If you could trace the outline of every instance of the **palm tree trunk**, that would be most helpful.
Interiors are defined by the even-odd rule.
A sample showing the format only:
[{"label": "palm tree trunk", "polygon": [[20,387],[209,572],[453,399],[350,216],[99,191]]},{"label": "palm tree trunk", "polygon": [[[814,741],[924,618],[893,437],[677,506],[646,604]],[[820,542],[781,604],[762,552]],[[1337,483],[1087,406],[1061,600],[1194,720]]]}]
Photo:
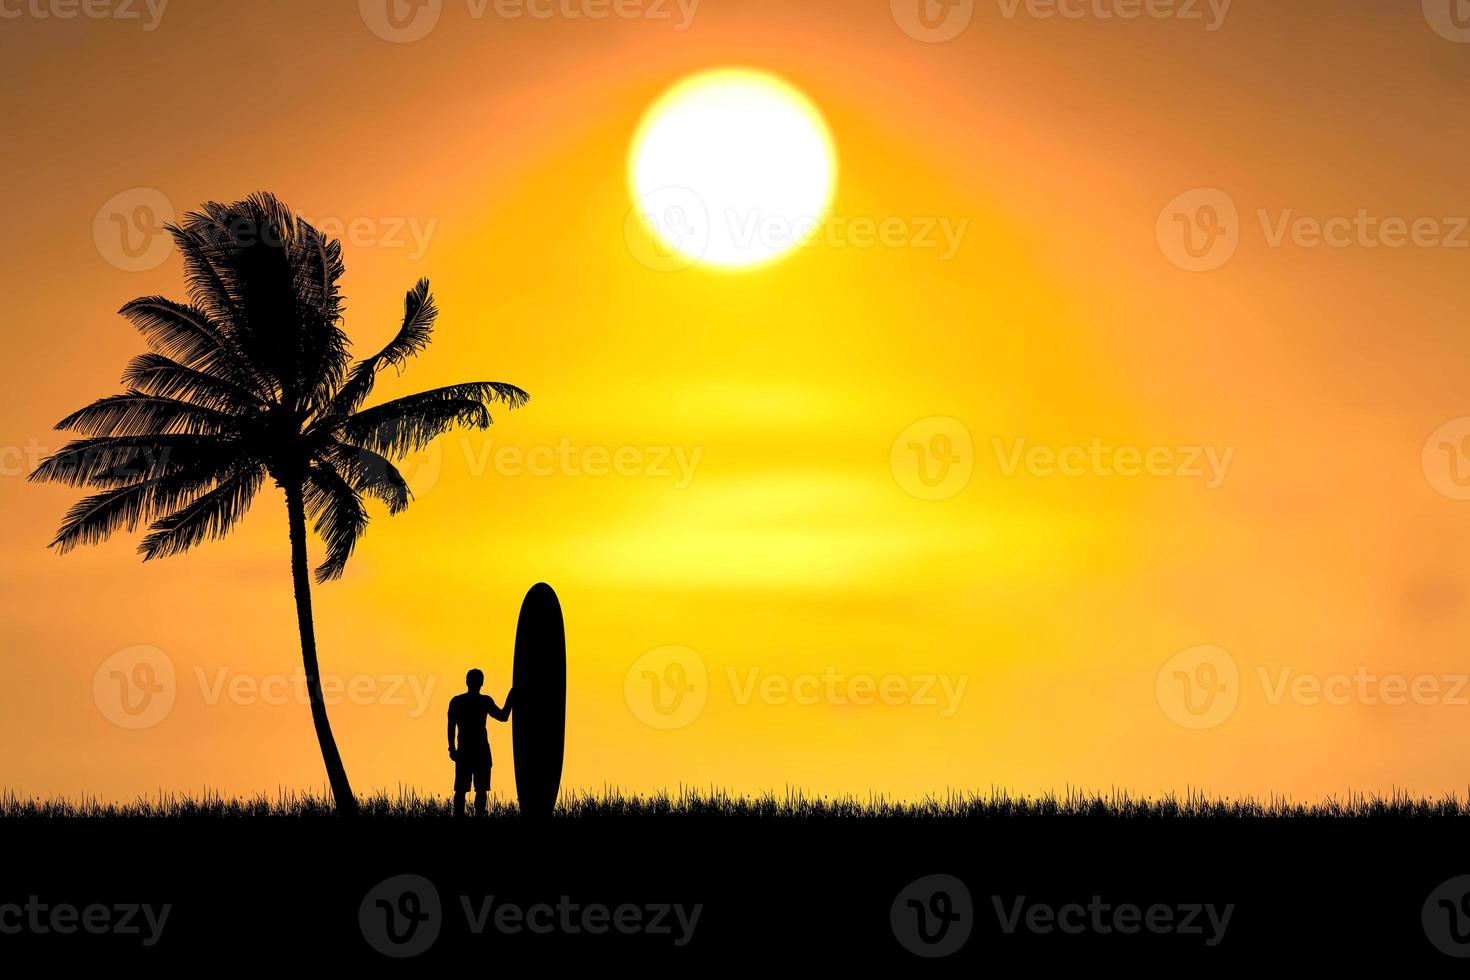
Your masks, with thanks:
[{"label": "palm tree trunk", "polygon": [[320,678],[313,621],[308,563],[304,500],[301,485],[297,484],[284,486],[287,501],[292,557],[291,564],[306,683],[313,723],[326,769],[329,783],[338,813],[351,814],[356,812],[357,804],[349,784],[347,775],[328,720]]}]

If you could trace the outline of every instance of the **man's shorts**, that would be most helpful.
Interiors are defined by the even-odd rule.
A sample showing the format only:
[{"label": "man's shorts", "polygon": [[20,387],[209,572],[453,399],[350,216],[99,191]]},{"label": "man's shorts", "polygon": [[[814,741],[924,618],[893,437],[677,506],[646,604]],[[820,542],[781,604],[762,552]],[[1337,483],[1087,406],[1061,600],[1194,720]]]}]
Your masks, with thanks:
[{"label": "man's shorts", "polygon": [[472,783],[476,792],[489,792],[492,761],[489,751],[476,752],[460,749],[455,762],[455,773],[454,792],[461,793],[469,791]]}]

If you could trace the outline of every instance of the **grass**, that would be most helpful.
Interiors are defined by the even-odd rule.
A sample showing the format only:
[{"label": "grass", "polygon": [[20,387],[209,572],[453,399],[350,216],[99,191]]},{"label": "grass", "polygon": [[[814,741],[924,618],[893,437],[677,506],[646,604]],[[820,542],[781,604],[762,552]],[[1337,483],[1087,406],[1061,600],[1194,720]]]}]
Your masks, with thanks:
[{"label": "grass", "polygon": [[[946,823],[1017,820],[1121,821],[1402,820],[1470,820],[1470,802],[1453,795],[1436,799],[1349,793],[1345,798],[1303,803],[1280,797],[1217,799],[1192,791],[1180,797],[1136,798],[1119,791],[1103,794],[1067,790],[1063,795],[1015,796],[996,789],[984,794],[955,792],[915,801],[898,801],[875,795],[867,798],[809,796],[795,791],[751,797],[735,796],[717,789],[699,791],[687,788],[648,795],[626,794],[613,787],[600,792],[566,791],[557,808],[557,819],[578,821],[661,820],[942,822]],[[164,793],[120,803],[90,797],[41,799],[0,791],[0,822],[153,820],[322,820],[334,816],[329,797],[285,790],[273,797],[229,798],[207,791],[198,796]],[[372,821],[442,820],[451,818],[451,800],[401,787],[395,795],[381,792],[359,798],[363,817]],[[520,816],[513,802],[494,798],[488,815],[493,819],[511,819]]]}]

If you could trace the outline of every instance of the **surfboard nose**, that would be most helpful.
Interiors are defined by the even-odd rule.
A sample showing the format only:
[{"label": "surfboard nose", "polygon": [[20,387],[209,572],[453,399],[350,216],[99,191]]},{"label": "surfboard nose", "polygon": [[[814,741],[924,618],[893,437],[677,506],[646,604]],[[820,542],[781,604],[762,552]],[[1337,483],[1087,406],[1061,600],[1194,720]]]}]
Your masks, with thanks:
[{"label": "surfboard nose", "polygon": [[549,584],[542,582],[533,586],[527,593],[523,602],[523,607],[552,608],[560,610],[559,598],[554,590]]}]

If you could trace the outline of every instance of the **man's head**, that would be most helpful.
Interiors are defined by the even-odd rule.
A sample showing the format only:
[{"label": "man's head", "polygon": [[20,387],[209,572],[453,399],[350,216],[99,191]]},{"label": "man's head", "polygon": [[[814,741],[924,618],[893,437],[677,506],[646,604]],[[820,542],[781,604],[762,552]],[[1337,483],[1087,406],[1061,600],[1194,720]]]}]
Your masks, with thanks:
[{"label": "man's head", "polygon": [[466,682],[468,690],[472,693],[478,693],[484,685],[484,674],[479,668],[468,670],[466,677]]}]

